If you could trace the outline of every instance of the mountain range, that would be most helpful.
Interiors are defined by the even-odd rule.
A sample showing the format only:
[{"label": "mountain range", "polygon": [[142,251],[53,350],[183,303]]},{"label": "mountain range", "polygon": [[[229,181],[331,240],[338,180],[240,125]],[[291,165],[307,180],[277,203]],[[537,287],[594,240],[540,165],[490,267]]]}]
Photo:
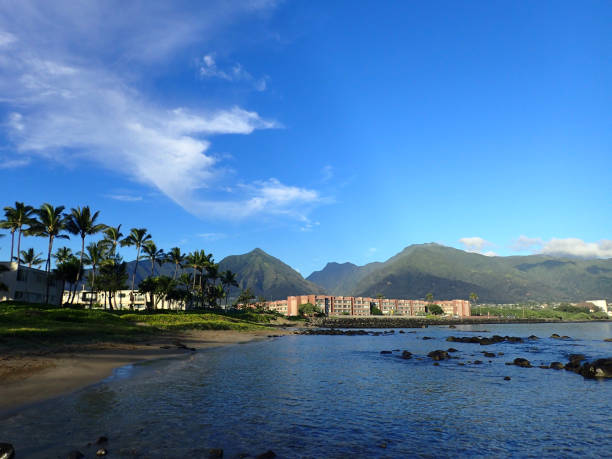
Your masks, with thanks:
[{"label": "mountain range", "polygon": [[[467,299],[472,291],[478,295],[480,302],[495,303],[514,303],[524,301],[580,301],[588,299],[612,298],[612,259],[584,259],[538,255],[501,257],[492,257],[431,243],[409,246],[388,260],[359,266],[351,263],[328,263],[322,270],[314,272],[306,278],[283,262],[258,248],[246,254],[228,256],[219,262],[219,271],[230,270],[236,273],[240,289],[250,288],[255,295],[271,300],[284,298],[290,295],[317,293],[373,297],[380,294],[388,298],[423,298],[430,292],[439,300],[459,298]],[[141,260],[136,277],[137,283],[152,272],[149,260]],[[156,274],[174,275],[174,265],[167,264],[156,268]],[[127,270],[131,273],[135,262],[130,262]],[[236,296],[239,289],[233,288],[232,297]]]}]

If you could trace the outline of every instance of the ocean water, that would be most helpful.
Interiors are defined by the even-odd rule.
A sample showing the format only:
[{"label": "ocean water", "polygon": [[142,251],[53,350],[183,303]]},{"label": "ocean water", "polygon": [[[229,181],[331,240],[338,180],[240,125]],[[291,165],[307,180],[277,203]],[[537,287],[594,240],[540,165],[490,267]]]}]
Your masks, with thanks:
[{"label": "ocean water", "polygon": [[[94,458],[97,446],[86,446],[103,434],[109,438],[107,457],[144,457],[149,458],[206,457],[210,448],[223,448],[225,458],[252,456],[271,450],[284,458],[412,457],[609,457],[612,453],[612,380],[587,380],[572,372],[504,365],[517,357],[526,357],[534,366],[555,361],[567,362],[568,354],[583,353],[591,360],[612,356],[612,344],[602,340],[612,337],[612,323],[584,323],[578,324],[532,324],[461,326],[456,329],[433,327],[380,336],[291,336],[198,352],[182,359],[150,362],[118,369],[111,378],[70,395],[32,406],[18,413],[0,417],[0,441],[13,443],[20,458],[43,458],[62,457],[75,448]],[[447,336],[495,335],[521,336],[538,335],[541,340],[489,345],[445,342]],[[458,348],[457,358],[436,365],[426,356],[431,350]],[[411,360],[401,360],[398,352],[381,356],[380,350],[408,350],[415,355]],[[556,340],[548,337],[553,333],[570,336],[572,340]],[[483,351],[505,354],[494,358],[483,357]],[[484,361],[479,365],[467,362]]]}]

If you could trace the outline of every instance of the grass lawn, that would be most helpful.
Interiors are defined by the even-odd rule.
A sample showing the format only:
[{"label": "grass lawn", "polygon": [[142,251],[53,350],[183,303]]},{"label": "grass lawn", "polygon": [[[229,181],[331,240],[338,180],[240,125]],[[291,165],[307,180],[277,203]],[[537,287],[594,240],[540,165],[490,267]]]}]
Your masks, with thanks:
[{"label": "grass lawn", "polygon": [[0,343],[7,344],[16,341],[25,342],[30,341],[39,342],[86,342],[119,341],[126,342],[137,341],[147,337],[172,331],[193,329],[208,330],[238,330],[242,331],[268,328],[267,323],[274,319],[274,316],[249,312],[228,314],[203,312],[182,312],[138,313],[122,311],[113,312],[98,310],[63,308],[46,305],[38,305],[16,302],[2,302],[0,306]]}]

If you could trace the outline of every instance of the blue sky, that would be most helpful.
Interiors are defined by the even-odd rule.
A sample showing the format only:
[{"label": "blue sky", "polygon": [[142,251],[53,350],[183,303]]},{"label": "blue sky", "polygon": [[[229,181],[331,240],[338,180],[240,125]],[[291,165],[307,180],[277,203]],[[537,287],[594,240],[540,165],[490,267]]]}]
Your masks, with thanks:
[{"label": "blue sky", "polygon": [[[331,261],[364,263],[386,259],[412,243],[434,242],[491,255],[545,253],[612,258],[612,116],[612,4],[608,2],[516,2],[512,1],[434,2],[323,2],[250,0],[235,2],[144,2],[26,1],[0,3],[0,178],[3,206],[22,201],[37,206],[44,202],[71,207],[87,204],[100,211],[103,223],[148,228],[158,246],[211,251],[217,260],[260,247],[307,275]],[[22,245],[44,251],[45,241],[27,238]],[[9,249],[9,237],[0,240],[5,259]],[[80,243],[74,238],[67,244],[76,249]]]}]

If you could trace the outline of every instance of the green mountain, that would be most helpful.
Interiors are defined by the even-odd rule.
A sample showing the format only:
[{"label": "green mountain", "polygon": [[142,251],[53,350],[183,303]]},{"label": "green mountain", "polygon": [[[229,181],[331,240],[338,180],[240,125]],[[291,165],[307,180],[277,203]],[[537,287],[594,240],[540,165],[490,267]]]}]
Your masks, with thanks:
[{"label": "green mountain", "polygon": [[291,295],[318,293],[323,293],[323,288],[303,278],[299,273],[283,262],[260,249],[256,248],[251,252],[241,255],[228,256],[219,263],[221,271],[230,270],[236,273],[240,289],[250,288],[256,296],[262,296],[269,300],[283,299]]},{"label": "green mountain", "polygon": [[612,298],[612,260],[589,260],[536,255],[515,257],[489,257],[435,244],[411,245],[383,263],[373,263],[361,267],[350,264],[329,263],[323,270],[313,273],[307,279],[322,285],[330,294],[364,296],[384,295],[389,298],[422,298],[431,291],[437,299],[468,298],[471,292],[477,292],[481,302],[508,303],[532,300],[576,301],[599,298]]}]

